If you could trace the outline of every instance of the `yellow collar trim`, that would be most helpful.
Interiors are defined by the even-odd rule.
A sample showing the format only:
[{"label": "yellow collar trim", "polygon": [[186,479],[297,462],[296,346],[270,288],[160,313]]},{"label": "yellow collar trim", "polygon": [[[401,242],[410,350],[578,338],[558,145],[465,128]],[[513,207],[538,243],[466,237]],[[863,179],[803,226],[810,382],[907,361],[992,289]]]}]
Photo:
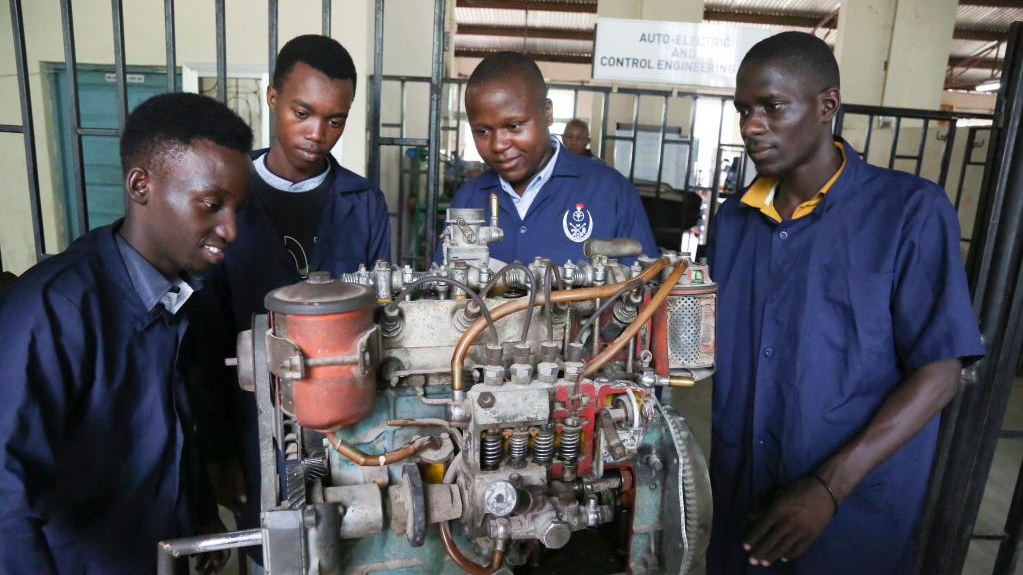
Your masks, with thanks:
[{"label": "yellow collar trim", "polygon": [[[782,218],[773,205],[778,183],[777,179],[767,178],[758,178],[743,196],[741,202],[756,209],[769,218],[777,223],[781,223]],[[833,143],[840,152],[842,159],[840,167],[812,198],[800,204],[793,212],[792,219],[797,219],[813,212],[823,197],[830,189],[840,176],[846,165],[846,157],[843,145],[839,142]]]}]

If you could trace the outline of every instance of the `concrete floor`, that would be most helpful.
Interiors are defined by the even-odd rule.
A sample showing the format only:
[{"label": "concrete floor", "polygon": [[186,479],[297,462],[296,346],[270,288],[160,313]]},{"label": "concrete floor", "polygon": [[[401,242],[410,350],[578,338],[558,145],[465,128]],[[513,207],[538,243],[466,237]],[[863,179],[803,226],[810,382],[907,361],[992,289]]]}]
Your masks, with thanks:
[{"label": "concrete floor", "polygon": [[[1023,458],[1023,439],[1002,439],[998,445],[975,530],[979,532],[998,532],[1002,531]],[[667,401],[685,416],[704,450],[709,456],[711,387],[708,382],[691,388],[670,390]],[[971,545],[962,575],[990,575],[998,549],[998,541],[975,541]],[[1023,430],[1023,378],[1016,378],[1005,418],[1004,429]],[[1023,559],[1015,570],[1015,575],[1023,575]]]}]

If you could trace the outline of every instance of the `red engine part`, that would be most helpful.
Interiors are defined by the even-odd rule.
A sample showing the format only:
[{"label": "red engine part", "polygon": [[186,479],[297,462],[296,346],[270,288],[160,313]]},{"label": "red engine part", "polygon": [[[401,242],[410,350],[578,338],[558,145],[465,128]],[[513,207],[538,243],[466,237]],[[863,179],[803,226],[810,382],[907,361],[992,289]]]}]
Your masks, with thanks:
[{"label": "red engine part", "polygon": [[[599,384],[585,379],[580,386],[581,393],[586,397],[585,404],[576,415],[583,420],[581,438],[577,466],[577,474],[581,477],[592,472],[595,447],[594,443],[596,418],[597,411],[611,404],[614,396],[626,393],[625,389],[614,384]],[[574,383],[563,382],[557,386],[555,392],[556,402],[567,406],[569,395],[573,392]],[[551,415],[551,419],[556,423],[557,436],[560,437],[564,426],[563,421],[569,415],[569,411],[563,407],[555,409]],[[551,467],[551,473],[554,478],[561,478],[563,474],[563,465],[556,458]]]},{"label": "red engine part", "polygon": [[371,411],[375,400],[375,372],[369,367],[372,363],[365,350],[366,341],[374,328],[373,315],[376,295],[366,286],[334,281],[328,276],[313,273],[307,281],[273,291],[266,298],[266,306],[273,314],[273,334],[298,346],[305,364],[303,377],[291,380],[295,416],[301,426],[324,431],[334,430],[358,421]]}]

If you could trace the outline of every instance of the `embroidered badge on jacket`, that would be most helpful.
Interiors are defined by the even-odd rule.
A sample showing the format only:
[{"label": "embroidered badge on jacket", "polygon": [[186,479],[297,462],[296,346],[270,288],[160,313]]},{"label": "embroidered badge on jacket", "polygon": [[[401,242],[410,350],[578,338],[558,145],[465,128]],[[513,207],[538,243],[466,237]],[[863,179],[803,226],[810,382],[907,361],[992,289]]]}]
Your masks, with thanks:
[{"label": "embroidered badge on jacket", "polygon": [[575,210],[566,210],[563,217],[563,227],[566,237],[575,242],[580,243],[585,241],[590,238],[593,230],[593,219],[589,210],[586,210],[584,204],[579,203],[575,205]]}]

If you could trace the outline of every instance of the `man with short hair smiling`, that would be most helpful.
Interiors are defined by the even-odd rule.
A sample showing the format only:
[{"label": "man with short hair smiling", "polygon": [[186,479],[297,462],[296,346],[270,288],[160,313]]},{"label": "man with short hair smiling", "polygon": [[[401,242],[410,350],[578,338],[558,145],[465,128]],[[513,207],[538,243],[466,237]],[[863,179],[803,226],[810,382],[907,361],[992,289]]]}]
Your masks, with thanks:
[{"label": "man with short hair smiling", "polygon": [[[223,259],[224,250],[236,237],[236,209],[245,202],[252,134],[243,121],[221,103],[195,94],[166,94],[144,101],[129,115],[120,141],[127,213],[122,221],[92,230],[76,240],[65,251],[33,267],[0,296],[0,330],[6,335],[0,350],[0,386],[4,399],[0,420],[0,573],[50,575],[74,573],[128,574],[156,572],[156,542],[217,528],[216,505],[208,496],[186,378],[195,339],[187,335],[192,291],[201,287],[195,276]],[[226,555],[202,560],[201,570],[221,568]]]},{"label": "man with short hair smiling", "polygon": [[[541,255],[559,264],[584,258],[583,243],[590,238],[632,238],[639,241],[647,255],[658,256],[659,252],[639,196],[632,184],[615,170],[601,163],[563,151],[563,145],[550,135],[549,126],[553,123],[552,106],[542,74],[536,64],[525,55],[515,52],[499,52],[486,57],[472,73],[465,88],[466,112],[477,150],[490,169],[463,185],[452,200],[451,208],[482,208],[489,212],[489,194],[496,191],[499,197],[501,227],[506,231],[503,240],[489,245],[491,257],[505,262],[530,260]],[[444,256],[439,248],[434,259],[439,262]],[[624,262],[631,263],[632,258],[623,258]]]},{"label": "man with short hair smiling", "polygon": [[711,467],[715,517],[708,559],[708,575],[749,573],[893,575],[913,572],[914,538],[935,453],[940,411],[958,391],[961,367],[984,354],[960,256],[958,219],[943,189],[919,177],[867,165],[847,142],[832,137],[832,122],[841,105],[838,66],[827,44],[812,35],[787,31],[752,47],[739,68],[734,100],[746,149],[757,168],[758,180],[723,204],[715,221],[710,260],[712,275],[719,285]]}]

